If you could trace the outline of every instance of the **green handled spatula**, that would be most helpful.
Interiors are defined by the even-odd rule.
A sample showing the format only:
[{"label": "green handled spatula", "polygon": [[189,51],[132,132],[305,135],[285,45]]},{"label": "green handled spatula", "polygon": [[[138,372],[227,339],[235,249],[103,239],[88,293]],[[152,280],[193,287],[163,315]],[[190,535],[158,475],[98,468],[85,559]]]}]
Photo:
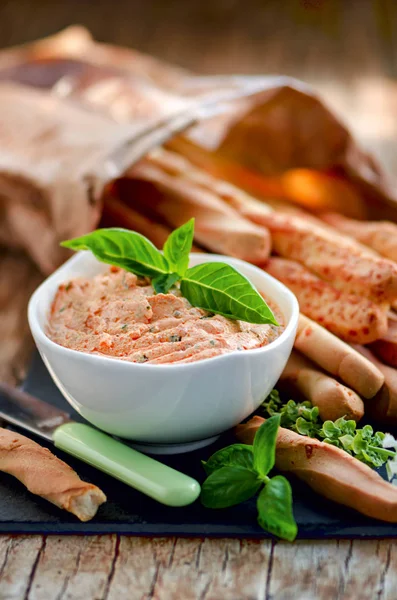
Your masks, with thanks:
[{"label": "green handled spatula", "polygon": [[16,388],[0,383],[0,418],[10,423],[53,442],[56,447],[110,475],[164,504],[175,507],[188,505],[196,500],[200,492],[200,485],[196,480],[161,463],[135,450],[104,433],[88,425],[72,421],[69,414]]}]

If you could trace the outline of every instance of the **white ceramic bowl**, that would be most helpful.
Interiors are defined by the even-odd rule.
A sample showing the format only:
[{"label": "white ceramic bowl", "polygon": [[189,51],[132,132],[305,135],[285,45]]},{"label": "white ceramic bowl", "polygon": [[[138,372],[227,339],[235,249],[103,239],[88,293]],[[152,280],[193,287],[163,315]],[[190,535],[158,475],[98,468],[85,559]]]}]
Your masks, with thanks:
[{"label": "white ceramic bowl", "polygon": [[190,266],[205,262],[222,261],[233,266],[250,279],[255,286],[279,306],[287,324],[283,333],[273,342],[262,348],[237,352],[182,365],[156,365],[131,363],[117,359],[88,354],[65,348],[51,341],[45,332],[50,306],[59,284],[76,277],[90,277],[107,270],[107,266],[97,261],[90,252],[82,252],[75,255],[45,281],[34,293],[29,304],[28,313],[30,328],[41,355],[55,383],[73,408],[90,422],[106,432],[143,444],[152,445],[151,452],[180,451],[204,445],[214,437],[237,424],[256,409],[274,387],[290,355],[296,333],[299,311],[297,299],[285,286],[260,269],[242,261],[218,255],[191,254]]}]

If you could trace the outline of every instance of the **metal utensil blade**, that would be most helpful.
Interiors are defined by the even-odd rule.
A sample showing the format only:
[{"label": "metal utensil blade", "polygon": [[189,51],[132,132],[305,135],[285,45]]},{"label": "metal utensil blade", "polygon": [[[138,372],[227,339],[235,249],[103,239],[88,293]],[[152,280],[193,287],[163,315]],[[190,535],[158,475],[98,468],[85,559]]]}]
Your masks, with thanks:
[{"label": "metal utensil blade", "polygon": [[22,428],[42,437],[47,440],[52,441],[52,435],[55,429],[64,423],[73,422],[69,414],[23,391],[4,383],[0,383],[0,418],[11,424]]}]

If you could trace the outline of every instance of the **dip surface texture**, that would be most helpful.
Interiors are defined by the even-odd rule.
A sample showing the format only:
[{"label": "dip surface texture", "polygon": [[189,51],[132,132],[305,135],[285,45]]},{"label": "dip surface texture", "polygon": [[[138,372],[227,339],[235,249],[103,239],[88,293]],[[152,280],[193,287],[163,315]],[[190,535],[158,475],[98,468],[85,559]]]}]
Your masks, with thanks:
[{"label": "dip surface texture", "polygon": [[235,351],[263,347],[278,337],[283,330],[283,318],[277,306],[270,305],[280,326],[250,324],[240,321],[235,321],[193,307],[176,288],[169,294],[156,294],[148,281],[116,267],[111,267],[107,272],[90,279],[75,279],[66,284],[60,285],[52,305],[46,334],[55,342],[70,349],[113,357],[136,363],[164,364],[175,363],[187,363]]}]

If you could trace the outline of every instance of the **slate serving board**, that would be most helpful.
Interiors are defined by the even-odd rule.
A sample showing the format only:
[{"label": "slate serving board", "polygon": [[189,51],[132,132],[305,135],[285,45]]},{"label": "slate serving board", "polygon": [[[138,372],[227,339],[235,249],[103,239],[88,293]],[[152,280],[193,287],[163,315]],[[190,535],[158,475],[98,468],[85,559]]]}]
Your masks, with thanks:
[{"label": "slate serving board", "polygon": [[[100,508],[95,519],[87,523],[81,523],[70,514],[31,494],[16,480],[0,472],[0,533],[22,533],[93,534],[116,533],[144,535],[221,536],[246,537],[269,537],[256,523],[256,513],[255,500],[248,501],[241,505],[225,510],[212,510],[203,508],[199,501],[190,506],[179,508],[166,507],[60,451],[55,450],[56,454],[70,464],[82,478],[100,486],[108,497],[108,502]],[[299,482],[293,481],[294,511],[299,528],[299,538],[362,537],[388,537],[397,536],[397,525],[386,524],[363,517],[350,510],[327,501]],[[23,387],[27,391],[69,412],[73,412],[52,381],[38,354],[36,354]],[[233,442],[229,435],[225,435],[214,445],[201,450],[182,455],[158,457],[162,461],[202,481],[204,474],[200,461],[207,458],[218,448]],[[81,420],[75,412],[72,417]]]}]

